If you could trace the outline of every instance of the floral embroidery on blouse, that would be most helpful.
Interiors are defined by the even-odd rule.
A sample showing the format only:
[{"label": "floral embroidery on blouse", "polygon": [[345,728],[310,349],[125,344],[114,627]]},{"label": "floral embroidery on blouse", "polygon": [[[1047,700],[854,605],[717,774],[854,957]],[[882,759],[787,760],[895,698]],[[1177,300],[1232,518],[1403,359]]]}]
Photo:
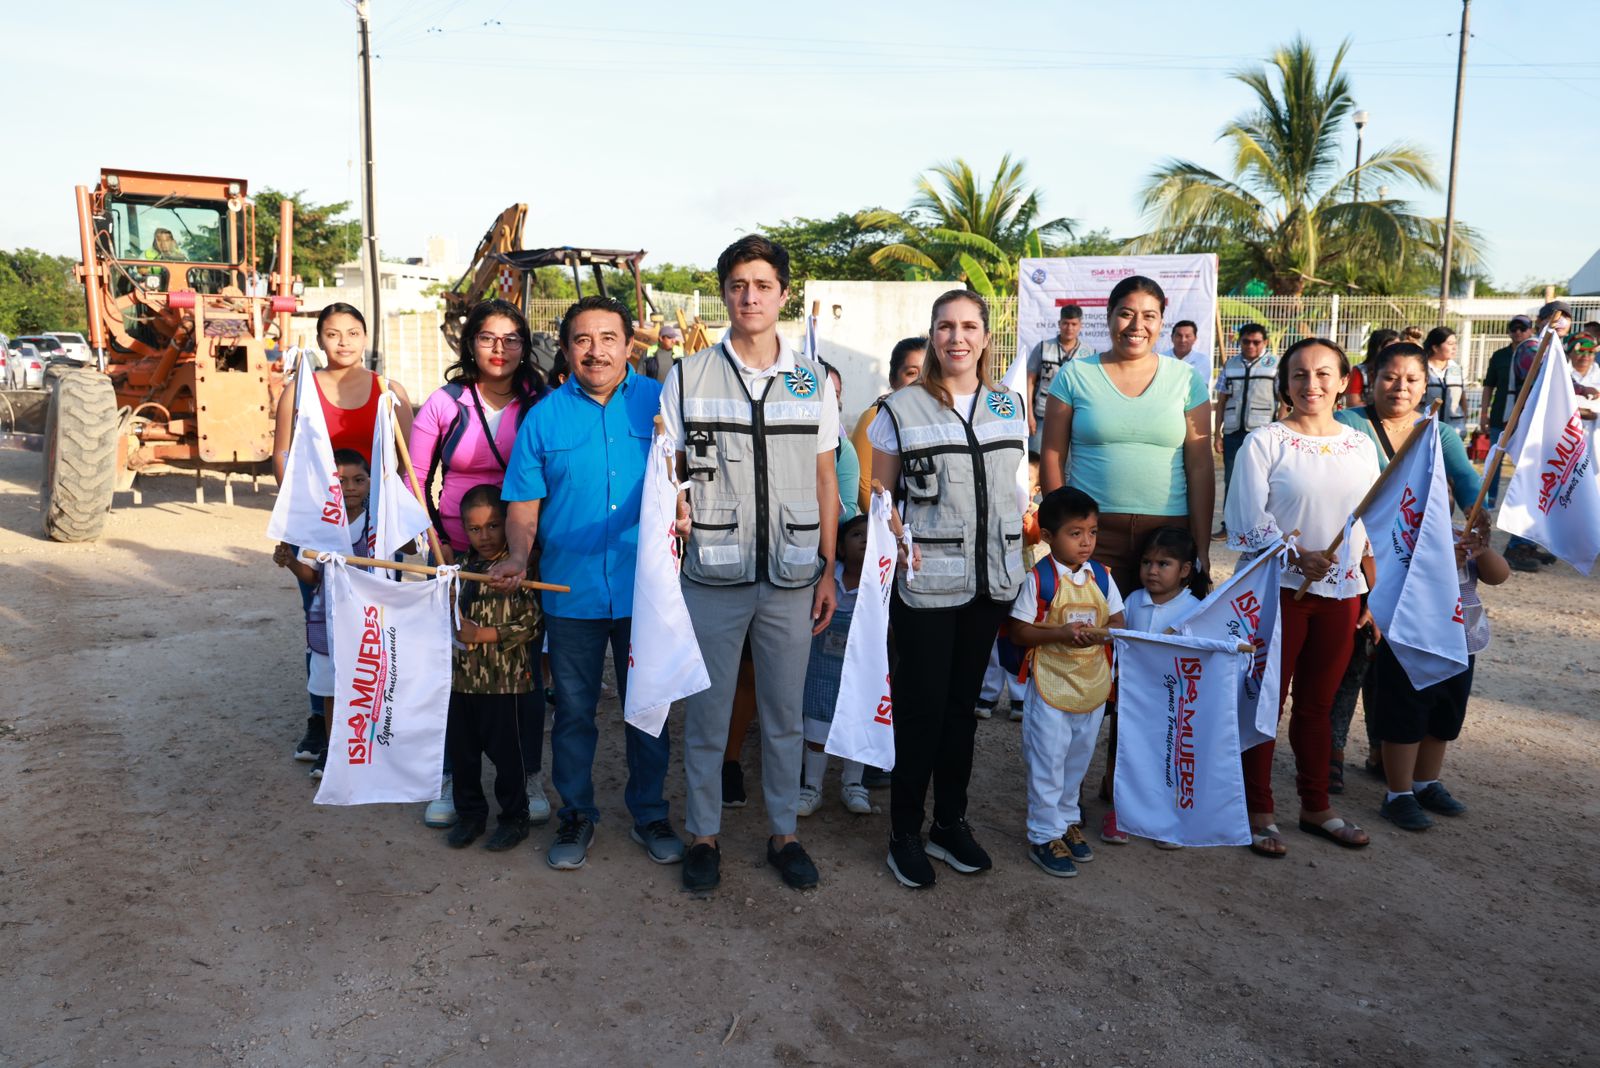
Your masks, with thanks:
[{"label": "floral embroidery on blouse", "polygon": [[1341,456],[1349,454],[1359,449],[1363,435],[1346,427],[1337,438],[1311,437],[1301,436],[1277,421],[1266,428],[1281,442],[1299,452],[1311,455],[1326,455]]}]

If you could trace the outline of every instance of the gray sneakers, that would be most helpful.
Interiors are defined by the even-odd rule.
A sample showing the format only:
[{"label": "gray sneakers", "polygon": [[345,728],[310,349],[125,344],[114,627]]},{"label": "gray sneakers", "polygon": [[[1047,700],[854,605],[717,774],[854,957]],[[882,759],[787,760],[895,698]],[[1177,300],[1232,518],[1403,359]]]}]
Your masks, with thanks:
[{"label": "gray sneakers", "polygon": [[659,864],[668,865],[682,862],[686,851],[683,841],[677,836],[668,820],[662,819],[651,822],[643,827],[636,826],[630,829],[630,839],[643,847],[651,860]]},{"label": "gray sneakers", "polygon": [[542,772],[537,771],[527,775],[526,788],[529,800],[529,815],[531,823],[535,825],[543,825],[551,819],[552,809],[544,790]]},{"label": "gray sneakers", "polygon": [[574,870],[583,866],[595,834],[595,824],[587,816],[572,816],[562,820],[554,841],[547,853],[547,862],[550,867],[559,870]]}]

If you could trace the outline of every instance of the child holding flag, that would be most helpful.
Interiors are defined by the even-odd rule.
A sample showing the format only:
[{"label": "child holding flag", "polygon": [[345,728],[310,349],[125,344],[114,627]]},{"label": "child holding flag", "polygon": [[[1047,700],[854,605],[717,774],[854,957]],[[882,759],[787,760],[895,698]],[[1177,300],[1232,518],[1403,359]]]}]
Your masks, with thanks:
[{"label": "child holding flag", "polygon": [[[446,837],[451,848],[465,848],[485,831],[489,806],[482,787],[482,756],[487,755],[496,769],[494,789],[501,810],[496,829],[484,846],[491,851],[511,850],[528,836],[530,823],[526,773],[520,735],[519,703],[537,710],[538,731],[543,732],[543,701],[530,696],[534,688],[531,655],[541,633],[541,610],[535,594],[519,587],[503,592],[482,583],[472,583],[460,593],[460,622],[446,732],[446,748],[452,772],[452,789],[457,821]],[[507,555],[506,508],[498,485],[484,484],[471,488],[461,497],[460,516],[471,549],[462,564],[464,570],[483,573]]]},{"label": "child holding flag", "polygon": [[1030,649],[1022,729],[1022,746],[1028,781],[1027,833],[1030,859],[1052,877],[1075,877],[1078,863],[1092,861],[1093,852],[1082,834],[1078,794],[1093,753],[1112,680],[1109,658],[1100,643],[1085,631],[1123,624],[1123,601],[1105,566],[1091,560],[1097,543],[1099,508],[1093,497],[1074,487],[1062,487],[1047,494],[1038,509],[1038,522],[1051,556],[1032,567],[1011,609],[1009,637],[1018,645]]}]

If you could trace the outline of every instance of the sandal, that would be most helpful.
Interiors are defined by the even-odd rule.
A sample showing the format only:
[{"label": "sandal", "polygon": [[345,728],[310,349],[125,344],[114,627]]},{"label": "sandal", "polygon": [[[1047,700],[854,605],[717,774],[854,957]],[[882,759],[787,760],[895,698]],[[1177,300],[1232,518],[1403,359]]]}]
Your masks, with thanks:
[{"label": "sandal", "polygon": [[1250,849],[1257,855],[1272,859],[1283,859],[1287,854],[1287,847],[1276,824],[1272,823],[1262,828],[1252,828]]},{"label": "sandal", "polygon": [[1306,833],[1329,840],[1342,847],[1352,849],[1363,848],[1370,844],[1370,839],[1361,828],[1337,816],[1319,824],[1305,819],[1299,820],[1299,829]]}]

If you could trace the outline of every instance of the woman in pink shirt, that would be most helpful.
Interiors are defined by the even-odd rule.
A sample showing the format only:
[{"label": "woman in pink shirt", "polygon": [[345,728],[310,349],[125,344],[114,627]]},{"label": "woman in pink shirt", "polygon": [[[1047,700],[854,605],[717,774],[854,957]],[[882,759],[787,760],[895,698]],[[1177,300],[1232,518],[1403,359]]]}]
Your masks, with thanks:
[{"label": "woman in pink shirt", "polygon": [[469,546],[460,515],[460,501],[469,488],[486,483],[501,485],[522,418],[544,393],[543,375],[530,363],[531,336],[527,321],[517,308],[501,299],[479,303],[469,314],[462,328],[459,360],[445,373],[446,386],[431,393],[416,415],[409,440],[411,454],[420,471],[426,471],[430,500],[434,471],[443,470],[443,480],[437,508],[432,510],[447,556],[465,552]]}]

